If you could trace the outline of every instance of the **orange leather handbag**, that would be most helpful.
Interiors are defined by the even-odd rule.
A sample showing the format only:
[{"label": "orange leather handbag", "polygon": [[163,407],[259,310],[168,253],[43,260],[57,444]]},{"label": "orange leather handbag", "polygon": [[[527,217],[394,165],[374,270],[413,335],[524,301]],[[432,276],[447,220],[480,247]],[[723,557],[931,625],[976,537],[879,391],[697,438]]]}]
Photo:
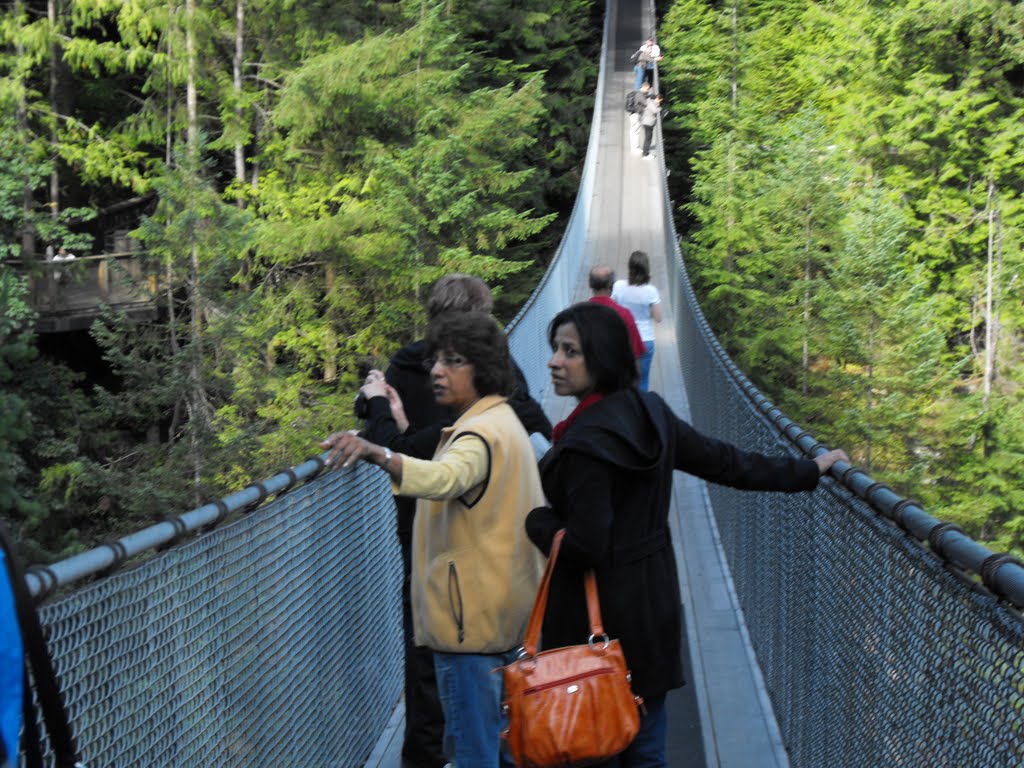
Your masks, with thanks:
[{"label": "orange leather handbag", "polygon": [[585,572],[585,585],[591,634],[587,644],[536,652],[551,578],[565,529],[556,533],[546,567],[530,616],[523,646],[516,661],[504,667],[505,709],[510,724],[503,735],[519,768],[544,768],[587,765],[610,758],[627,748],[638,732],[641,698],[634,695],[630,687],[630,676],[619,642],[608,638],[602,626],[595,575],[592,570]]}]

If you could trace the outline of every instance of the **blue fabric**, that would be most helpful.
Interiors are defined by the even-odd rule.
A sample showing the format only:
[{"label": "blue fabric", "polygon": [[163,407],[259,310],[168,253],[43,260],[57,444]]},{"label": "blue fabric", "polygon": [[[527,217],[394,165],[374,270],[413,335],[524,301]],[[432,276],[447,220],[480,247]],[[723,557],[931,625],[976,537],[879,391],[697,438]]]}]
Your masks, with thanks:
[{"label": "blue fabric", "polygon": [[639,90],[645,80],[646,74],[645,68],[638,64],[633,67],[635,81],[634,84],[634,90]]},{"label": "blue fabric", "polygon": [[502,713],[503,683],[500,668],[514,660],[514,650],[503,654],[456,654],[435,652],[434,661],[440,698],[444,710],[445,724],[444,746],[447,756],[454,761],[457,768],[496,768],[514,765],[509,756],[503,752],[500,734],[506,725],[506,719]]},{"label": "blue fabric", "polygon": [[4,552],[0,548],[0,740],[11,764],[15,764],[19,735],[21,727],[24,665],[22,644],[12,590],[9,581]]},{"label": "blue fabric", "polygon": [[667,767],[666,756],[667,714],[665,704],[666,694],[645,698],[646,715],[641,711],[640,729],[632,744],[622,753],[614,758],[594,766],[592,768],[663,768]]},{"label": "blue fabric", "polygon": [[644,341],[645,350],[644,354],[639,358],[639,370],[640,376],[639,387],[641,391],[649,391],[649,385],[650,373],[654,352],[654,341]]}]

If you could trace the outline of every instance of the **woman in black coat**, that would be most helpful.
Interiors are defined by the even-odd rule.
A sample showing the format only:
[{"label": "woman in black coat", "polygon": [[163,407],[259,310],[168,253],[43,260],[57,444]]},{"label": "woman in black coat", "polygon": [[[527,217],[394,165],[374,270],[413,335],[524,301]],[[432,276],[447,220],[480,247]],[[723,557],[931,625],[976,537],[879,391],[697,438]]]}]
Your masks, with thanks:
[{"label": "woman in black coat", "polygon": [[684,684],[681,659],[681,599],[668,519],[674,469],[678,469],[715,483],[743,489],[792,492],[811,490],[836,460],[849,461],[843,451],[830,451],[811,460],[758,455],[701,434],[676,416],[659,395],[636,389],[637,372],[625,325],[612,309],[586,301],[563,310],[552,320],[548,333],[553,355],[548,364],[556,394],[578,398],[578,407],[554,429],[554,444],[540,463],[542,483],[549,506],[532,510],[525,523],[531,540],[547,555],[556,531],[567,528],[552,582],[541,636],[545,649],[585,643],[590,633],[583,587],[583,572],[590,567],[596,571],[604,627],[609,637],[620,639],[632,677],[633,691],[645,699],[646,710],[637,739],[608,766],[665,766],[665,693]]}]

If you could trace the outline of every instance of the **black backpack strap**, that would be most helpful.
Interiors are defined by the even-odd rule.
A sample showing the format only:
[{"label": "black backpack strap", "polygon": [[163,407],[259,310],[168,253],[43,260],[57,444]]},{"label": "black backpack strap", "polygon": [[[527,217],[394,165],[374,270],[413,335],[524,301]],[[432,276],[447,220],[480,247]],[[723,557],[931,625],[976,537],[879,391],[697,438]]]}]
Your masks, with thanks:
[{"label": "black backpack strap", "polygon": [[[4,525],[0,521],[0,542],[5,554],[4,558],[14,598],[15,607],[22,636],[25,656],[31,670],[38,701],[58,768],[74,768],[82,765],[76,750],[67,714],[62,699],[45,638],[33,600],[25,584],[24,573],[14,554],[13,546]],[[28,768],[43,765],[40,750],[40,740],[26,674],[25,697],[24,748]],[[39,762],[33,763],[33,750]]]}]

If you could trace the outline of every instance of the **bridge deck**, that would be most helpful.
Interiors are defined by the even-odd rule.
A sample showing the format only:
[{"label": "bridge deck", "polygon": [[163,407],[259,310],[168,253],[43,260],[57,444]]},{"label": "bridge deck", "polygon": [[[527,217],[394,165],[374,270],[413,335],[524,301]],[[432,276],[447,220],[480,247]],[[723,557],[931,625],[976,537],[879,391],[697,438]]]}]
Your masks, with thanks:
[{"label": "bridge deck", "polygon": [[[669,696],[669,768],[693,768],[707,766],[783,768],[788,762],[733,591],[728,569],[721,552],[703,481],[677,473],[671,518],[684,605],[689,685]],[[650,5],[642,0],[611,0],[608,48],[604,51],[606,76],[600,132],[600,149],[593,195],[584,270],[597,263],[611,264],[619,275],[626,275],[629,252],[638,249],[648,252],[652,262],[652,280],[662,294],[666,318],[658,327],[651,388],[663,395],[682,418],[689,419],[690,408],[683,385],[668,297],[666,254],[661,251],[663,226],[661,147],[657,147],[653,162],[631,152],[623,98],[632,85],[632,72],[627,58],[654,26]],[[366,766],[374,768],[399,768],[403,715],[400,706]],[[576,403],[557,397],[544,405],[553,422],[564,417]],[[577,299],[588,297],[585,271],[578,281]]]}]

